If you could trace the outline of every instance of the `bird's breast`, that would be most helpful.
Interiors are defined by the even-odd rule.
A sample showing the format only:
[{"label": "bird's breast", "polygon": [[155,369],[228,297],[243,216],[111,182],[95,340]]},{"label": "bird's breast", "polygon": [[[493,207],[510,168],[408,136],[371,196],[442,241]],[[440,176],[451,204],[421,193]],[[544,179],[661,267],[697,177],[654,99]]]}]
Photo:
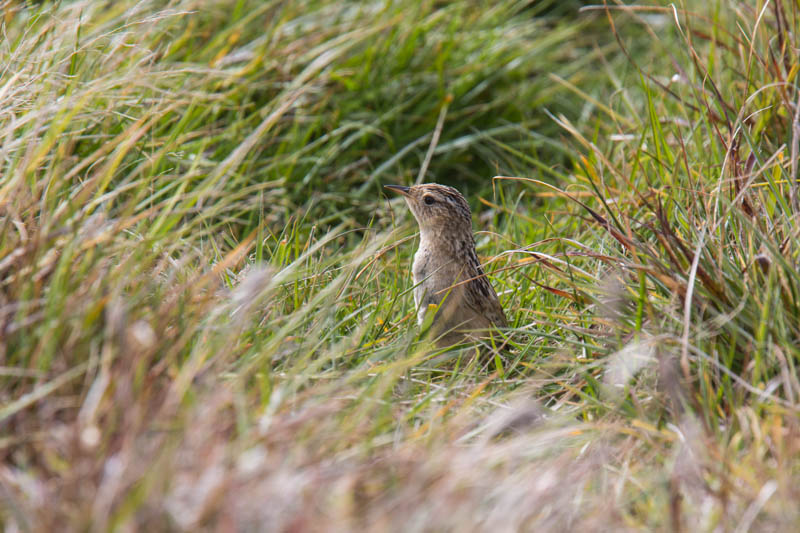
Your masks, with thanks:
[{"label": "bird's breast", "polygon": [[421,282],[429,273],[429,265],[431,257],[430,252],[421,248],[415,253],[412,269],[413,278],[415,285]]}]

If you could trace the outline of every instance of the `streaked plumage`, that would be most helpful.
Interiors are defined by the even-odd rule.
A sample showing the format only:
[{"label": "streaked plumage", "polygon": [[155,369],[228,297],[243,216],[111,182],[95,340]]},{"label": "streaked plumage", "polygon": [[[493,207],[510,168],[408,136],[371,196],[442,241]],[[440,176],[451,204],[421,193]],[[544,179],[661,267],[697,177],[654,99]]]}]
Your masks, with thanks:
[{"label": "streaked plumage", "polygon": [[486,330],[492,326],[507,327],[506,317],[495,292],[485,275],[476,255],[470,209],[464,197],[454,188],[437,184],[423,184],[411,187],[391,186],[386,187],[403,195],[420,228],[420,245],[415,255],[412,271],[415,286],[414,297],[417,310],[418,321],[421,325],[431,304],[440,306],[430,331],[440,346],[458,343],[471,331]]}]

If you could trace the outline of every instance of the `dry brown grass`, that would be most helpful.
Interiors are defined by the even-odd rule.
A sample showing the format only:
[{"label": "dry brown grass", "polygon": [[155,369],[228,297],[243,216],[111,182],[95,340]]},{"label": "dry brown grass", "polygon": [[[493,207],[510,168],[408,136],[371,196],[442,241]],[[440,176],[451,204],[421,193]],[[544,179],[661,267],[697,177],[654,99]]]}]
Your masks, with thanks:
[{"label": "dry brown grass", "polygon": [[[543,531],[581,530],[772,531],[797,529],[800,479],[797,270],[798,23],[794,3],[722,1],[717,5],[578,11],[571,3],[502,2],[488,9],[467,2],[379,4],[322,2],[186,2],[86,2],[28,5],[5,0],[0,108],[0,519],[8,530]],[[487,363],[473,348],[433,354],[416,338],[408,272],[412,241],[403,213],[377,193],[384,176],[415,178],[421,165],[442,181],[460,185],[479,212],[478,246],[511,320],[507,351]]]}]

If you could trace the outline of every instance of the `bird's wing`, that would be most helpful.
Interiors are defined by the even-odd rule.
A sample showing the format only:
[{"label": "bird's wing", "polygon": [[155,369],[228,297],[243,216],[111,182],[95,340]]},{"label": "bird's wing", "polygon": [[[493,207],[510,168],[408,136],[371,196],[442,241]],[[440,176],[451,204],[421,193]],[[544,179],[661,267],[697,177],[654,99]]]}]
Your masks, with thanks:
[{"label": "bird's wing", "polygon": [[506,317],[496,293],[487,278],[482,268],[477,261],[477,256],[473,264],[471,260],[471,267],[467,273],[470,280],[466,285],[465,296],[465,302],[478,316],[485,317],[491,325],[502,327],[507,327],[507,322]]}]

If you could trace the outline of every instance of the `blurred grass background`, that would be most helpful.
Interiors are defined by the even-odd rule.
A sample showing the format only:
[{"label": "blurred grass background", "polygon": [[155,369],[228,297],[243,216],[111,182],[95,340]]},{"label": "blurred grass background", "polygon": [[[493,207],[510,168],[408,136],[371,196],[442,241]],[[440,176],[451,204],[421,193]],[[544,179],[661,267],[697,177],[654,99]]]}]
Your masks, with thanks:
[{"label": "blurred grass background", "polygon": [[[797,165],[799,141],[797,3],[725,0],[630,6],[551,1],[449,2],[217,1],[3,2],[0,91],[0,517],[10,530],[208,529],[339,530],[791,530],[798,526],[798,365]],[[478,249],[510,319],[507,350],[486,359],[473,346],[434,354],[417,338],[410,275],[416,230],[402,203],[383,195],[383,184],[434,181],[459,187],[473,206]]]}]

